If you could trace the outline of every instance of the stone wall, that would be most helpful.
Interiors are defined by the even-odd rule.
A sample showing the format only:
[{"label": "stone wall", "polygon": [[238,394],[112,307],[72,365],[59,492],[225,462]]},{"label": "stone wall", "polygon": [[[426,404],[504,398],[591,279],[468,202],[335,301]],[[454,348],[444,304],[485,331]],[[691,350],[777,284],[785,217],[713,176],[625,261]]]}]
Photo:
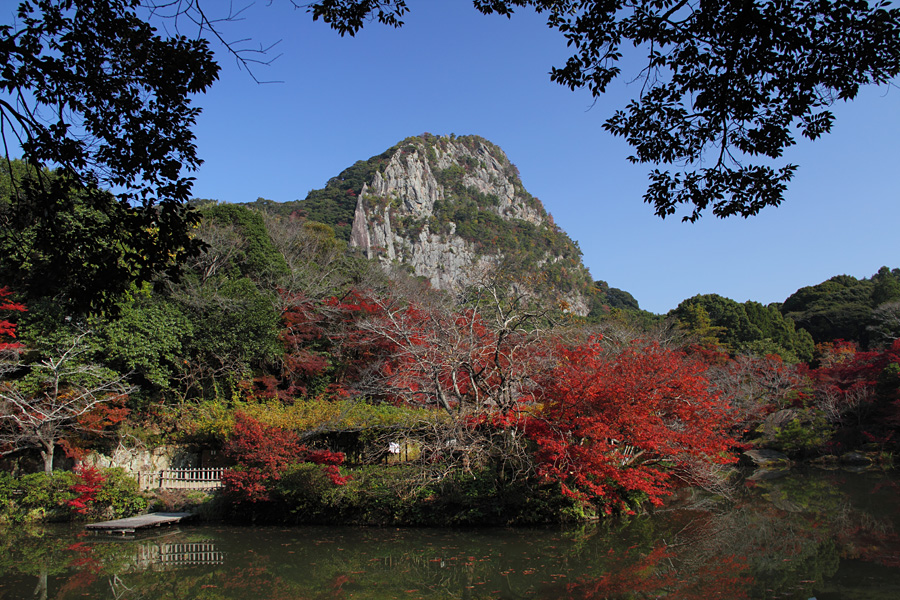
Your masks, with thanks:
[{"label": "stone wall", "polygon": [[198,450],[181,446],[162,446],[154,448],[148,448],[142,445],[130,447],[120,443],[110,454],[92,453],[85,458],[84,463],[102,468],[115,467],[123,468],[127,473],[135,475],[139,472],[150,472],[178,468],[195,468],[201,466],[201,454]]}]

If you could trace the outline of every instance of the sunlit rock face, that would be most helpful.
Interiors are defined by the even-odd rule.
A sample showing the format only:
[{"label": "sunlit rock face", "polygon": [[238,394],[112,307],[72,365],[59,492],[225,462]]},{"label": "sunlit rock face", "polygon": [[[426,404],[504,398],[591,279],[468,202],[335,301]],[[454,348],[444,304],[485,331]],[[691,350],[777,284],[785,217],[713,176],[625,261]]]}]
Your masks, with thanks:
[{"label": "sunlit rock face", "polygon": [[456,289],[472,283],[497,263],[532,275],[538,274],[552,286],[571,312],[583,315],[589,311],[585,295],[592,279],[581,261],[580,250],[553,221],[537,198],[532,197],[522,186],[517,170],[500,148],[478,136],[442,137],[426,134],[405,140],[396,146],[385,163],[362,188],[358,195],[349,244],[387,265],[400,263],[408,266],[417,275],[428,279],[435,288]]}]

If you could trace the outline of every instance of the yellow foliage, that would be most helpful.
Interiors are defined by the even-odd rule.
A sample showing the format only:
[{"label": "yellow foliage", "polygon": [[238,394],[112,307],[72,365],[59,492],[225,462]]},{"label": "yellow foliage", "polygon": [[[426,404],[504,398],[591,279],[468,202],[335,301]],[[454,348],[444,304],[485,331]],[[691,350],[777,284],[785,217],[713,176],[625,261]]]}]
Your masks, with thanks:
[{"label": "yellow foliage", "polygon": [[226,439],[233,428],[235,412],[242,411],[265,425],[302,432],[316,430],[326,431],[359,430],[380,427],[413,427],[423,424],[440,422],[448,418],[443,411],[402,407],[384,404],[373,405],[360,400],[334,400],[323,398],[314,398],[289,404],[273,401],[258,402],[252,401],[234,402],[227,406],[222,403],[214,403],[198,408],[183,424],[185,433],[192,437]]}]

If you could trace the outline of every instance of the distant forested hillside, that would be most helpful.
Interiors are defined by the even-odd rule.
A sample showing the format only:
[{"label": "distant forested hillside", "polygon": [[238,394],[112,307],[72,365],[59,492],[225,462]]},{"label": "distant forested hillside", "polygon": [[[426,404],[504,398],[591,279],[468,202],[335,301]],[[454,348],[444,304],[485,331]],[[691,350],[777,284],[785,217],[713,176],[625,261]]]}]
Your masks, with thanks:
[{"label": "distant forested hillside", "polygon": [[780,309],[784,315],[809,332],[816,343],[828,342],[837,339],[859,342],[863,347],[883,345],[900,336],[900,269],[883,266],[870,278],[857,279],[847,275],[835,276],[819,284],[802,288],[785,300]]},{"label": "distant forested hillside", "polygon": [[718,345],[732,353],[775,354],[793,362],[814,360],[816,344],[829,344],[839,340],[855,343],[862,348],[875,348],[888,346],[900,337],[900,269],[881,268],[870,278],[859,279],[846,275],[835,276],[817,285],[801,288],[780,304],[776,303],[767,306],[751,301],[741,303],[715,294],[699,295],[684,301],[668,314],[699,339]]}]

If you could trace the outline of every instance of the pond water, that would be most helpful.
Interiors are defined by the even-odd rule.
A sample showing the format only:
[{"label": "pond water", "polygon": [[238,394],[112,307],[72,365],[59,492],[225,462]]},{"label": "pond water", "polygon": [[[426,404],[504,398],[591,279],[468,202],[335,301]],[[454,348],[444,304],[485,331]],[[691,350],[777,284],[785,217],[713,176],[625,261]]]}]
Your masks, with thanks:
[{"label": "pond water", "polygon": [[748,482],[734,503],[715,501],[691,491],[651,515],[575,528],[450,530],[342,528],[338,527],[248,528],[225,526],[183,526],[132,539],[89,536],[78,526],[6,529],[0,533],[0,600],[33,598],[262,600],[269,599],[549,599],[642,598],[887,599],[900,599],[900,479],[893,473],[793,472],[785,478]]}]

